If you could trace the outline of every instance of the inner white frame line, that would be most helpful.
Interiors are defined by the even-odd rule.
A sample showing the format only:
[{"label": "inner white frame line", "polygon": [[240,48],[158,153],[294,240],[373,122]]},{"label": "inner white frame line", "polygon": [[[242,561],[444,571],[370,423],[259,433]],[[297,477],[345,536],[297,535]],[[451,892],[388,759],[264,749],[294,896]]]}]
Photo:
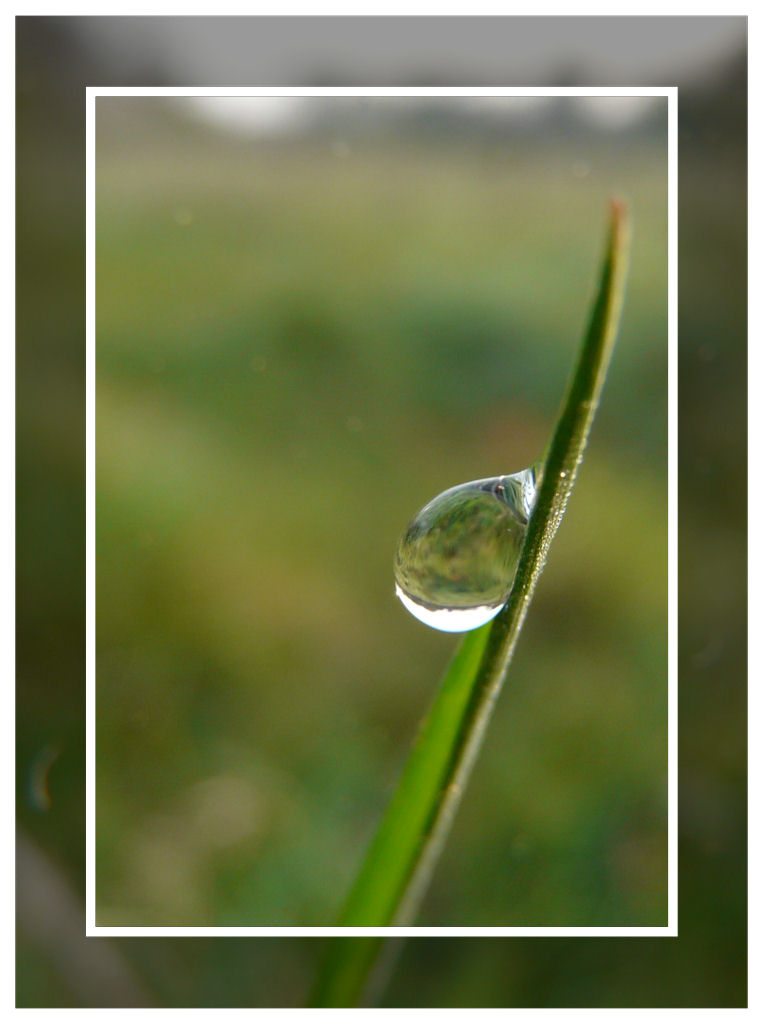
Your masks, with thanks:
[{"label": "inner white frame line", "polygon": [[[448,937],[676,937],[678,933],[677,780],[677,635],[678,613],[677,570],[678,536],[677,497],[678,458],[677,421],[678,350],[677,341],[677,217],[678,206],[677,87],[381,87],[111,87],[91,86],[86,88],[86,902],[86,936],[242,937],[355,936]],[[97,926],[95,919],[95,421],[95,117],[97,97],[157,97],[223,96],[234,97],[524,97],[641,96],[664,97],[668,100],[668,925],[649,927],[458,927],[416,926],[383,928],[323,926],[185,926],[181,927]]]}]

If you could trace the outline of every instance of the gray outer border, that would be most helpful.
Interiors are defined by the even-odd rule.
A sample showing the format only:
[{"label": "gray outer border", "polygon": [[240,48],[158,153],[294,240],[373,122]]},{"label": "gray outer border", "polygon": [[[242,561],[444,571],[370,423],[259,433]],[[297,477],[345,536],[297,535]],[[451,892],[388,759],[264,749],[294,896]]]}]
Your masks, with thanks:
[{"label": "gray outer border", "polygon": [[[25,83],[34,82],[35,61],[53,61],[46,74],[56,82],[55,95],[39,90],[32,101],[53,106],[72,119],[61,127],[84,154],[84,87],[88,85],[322,84],[679,85],[679,225],[689,223],[700,207],[687,185],[700,160],[717,143],[681,115],[713,90],[713,77],[725,53],[746,53],[746,17],[482,18],[68,18],[17,18],[17,140],[24,149]],[[548,1006],[560,1005],[554,990],[565,978],[564,953],[570,943],[584,942],[591,975],[572,988],[580,995],[567,1005],[610,1005],[603,977],[625,959],[635,982],[631,1006],[746,1005],[746,972],[737,958],[745,946],[744,914],[734,907],[725,927],[713,937],[717,955],[728,962],[726,989],[700,1004],[686,980],[685,962],[710,939],[695,913],[679,914],[683,929],[679,939],[413,939],[387,999],[416,989],[415,976],[435,956],[442,970],[457,959],[462,942],[483,942],[527,976],[545,975]],[[727,454],[715,479],[746,479],[745,374],[746,320],[741,312],[729,326],[728,348],[716,356],[717,373],[728,375],[743,416],[722,424],[720,408],[691,409],[679,394],[680,506],[698,493],[692,451],[705,439],[697,418],[713,421],[723,433]],[[694,698],[679,706],[679,767],[706,764],[694,747],[697,726],[695,686],[702,666],[689,648],[679,658],[679,692]],[[81,642],[72,637],[67,659],[58,670],[69,713],[84,716],[84,673],[78,674],[84,648],[84,604]],[[681,898],[693,888],[695,903],[718,878],[690,846],[682,862]],[[83,976],[69,980],[82,1005],[140,1005],[140,994],[109,992]],[[26,360],[23,289],[18,307],[17,404],[33,400],[31,368]],[[725,676],[722,695],[704,686],[705,714],[719,714],[731,700],[744,701],[745,679],[738,673]],[[728,213],[738,229],[746,223],[746,167],[730,164],[717,169],[724,185],[737,189],[738,204]],[[83,213],[79,247],[84,272],[84,158],[79,179],[62,176],[57,201]],[[689,273],[679,270],[679,378],[690,364],[691,311],[681,303],[680,290]],[[312,960],[308,945],[318,940],[230,939],[247,944],[248,955],[268,956],[275,943],[289,943],[297,957]],[[743,532],[746,528],[746,493],[724,490],[725,520]],[[703,586],[695,571],[698,552],[685,544],[679,565],[679,592]],[[60,33],[73,34],[82,45],[80,62],[56,62],[55,37]],[[17,182],[19,240],[32,238],[24,213],[33,197],[34,183]],[[745,308],[746,282],[722,281],[717,284],[730,308]],[[71,364],[84,366],[84,332],[74,330],[57,344],[68,349]],[[746,89],[729,129],[744,148],[746,136]],[[744,855],[737,843],[724,853],[727,879],[744,870]],[[746,607],[744,569],[733,576],[727,593],[737,607]],[[17,566],[34,559],[40,536],[18,538]],[[21,620],[16,664],[23,685],[29,643]],[[151,951],[141,954],[137,944],[158,940],[117,940],[125,957],[151,961]],[[651,984],[663,975],[666,961],[677,979],[672,989]],[[580,54],[580,31],[595,42],[589,63]],[[79,574],[71,571],[72,594],[84,593],[84,559]],[[161,77],[147,71],[156,53],[167,55]],[[543,60],[550,52],[567,56],[562,73]],[[84,325],[84,293],[68,296]],[[736,268],[746,267],[746,253],[728,252]],[[84,407],[82,419],[66,428],[84,437]],[[737,829],[743,829],[744,793],[740,792],[742,819],[735,805]],[[20,688],[18,708],[36,699]],[[84,834],[81,861],[75,852],[71,870],[84,865]],[[188,80],[190,57],[204,58],[193,66],[194,80]],[[17,268],[20,282],[29,271],[22,261]],[[679,268],[688,252],[679,240]],[[94,944],[111,940],[88,939],[86,946],[95,955]],[[24,500],[24,482],[20,477],[16,498]],[[74,944],[82,939],[74,926],[70,937]],[[78,385],[72,384],[74,399],[83,399]],[[352,83],[339,70],[347,65]]]}]

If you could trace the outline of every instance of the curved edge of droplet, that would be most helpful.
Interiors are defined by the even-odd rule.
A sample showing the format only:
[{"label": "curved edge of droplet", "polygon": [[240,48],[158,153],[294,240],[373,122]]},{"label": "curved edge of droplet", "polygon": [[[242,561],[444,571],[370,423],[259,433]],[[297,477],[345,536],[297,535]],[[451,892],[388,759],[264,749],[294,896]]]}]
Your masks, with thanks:
[{"label": "curved edge of droplet", "polygon": [[395,593],[407,610],[420,621],[429,626],[444,632],[457,633],[468,632],[481,626],[492,620],[499,613],[505,602],[495,605],[478,606],[470,608],[431,608],[416,602],[396,583]]}]

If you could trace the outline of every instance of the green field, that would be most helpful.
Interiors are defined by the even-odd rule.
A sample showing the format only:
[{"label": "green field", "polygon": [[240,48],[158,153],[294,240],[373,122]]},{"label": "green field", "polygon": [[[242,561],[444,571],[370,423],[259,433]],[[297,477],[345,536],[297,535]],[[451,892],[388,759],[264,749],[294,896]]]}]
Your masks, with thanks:
[{"label": "green field", "polygon": [[416,622],[394,598],[391,559],[410,517],[435,494],[462,481],[519,471],[540,457],[576,353],[603,240],[608,198],[625,197],[635,223],[632,268],[618,348],[586,461],[520,642],[514,668],[418,923],[437,925],[665,925],[667,917],[667,192],[665,140],[660,134],[527,136],[471,144],[469,138],[352,137],[340,148],[324,137],[254,144],[173,120],[120,130],[120,106],[100,115],[97,190],[97,918],[100,925],[316,925],[332,923],[392,789],[413,736],[456,641]]}]

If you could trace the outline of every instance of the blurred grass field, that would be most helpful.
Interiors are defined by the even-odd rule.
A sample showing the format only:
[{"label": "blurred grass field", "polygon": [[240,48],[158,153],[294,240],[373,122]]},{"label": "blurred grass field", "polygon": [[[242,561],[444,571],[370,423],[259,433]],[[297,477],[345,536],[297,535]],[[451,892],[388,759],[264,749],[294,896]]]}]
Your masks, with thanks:
[{"label": "blurred grass field", "polygon": [[667,921],[667,182],[664,132],[586,133],[480,141],[455,133],[415,139],[346,133],[253,142],[165,113],[136,113],[135,101],[98,99],[97,201],[97,920],[100,925],[319,925],[332,923],[455,642],[416,623],[393,598],[392,555],[410,516],[436,493],[461,481],[521,470],[543,452],[574,359],[602,245],[607,201],[613,193],[628,201],[635,226],[632,267],[620,340],[586,461],[524,631],[512,673],[418,923],[448,925],[664,925]]}]

